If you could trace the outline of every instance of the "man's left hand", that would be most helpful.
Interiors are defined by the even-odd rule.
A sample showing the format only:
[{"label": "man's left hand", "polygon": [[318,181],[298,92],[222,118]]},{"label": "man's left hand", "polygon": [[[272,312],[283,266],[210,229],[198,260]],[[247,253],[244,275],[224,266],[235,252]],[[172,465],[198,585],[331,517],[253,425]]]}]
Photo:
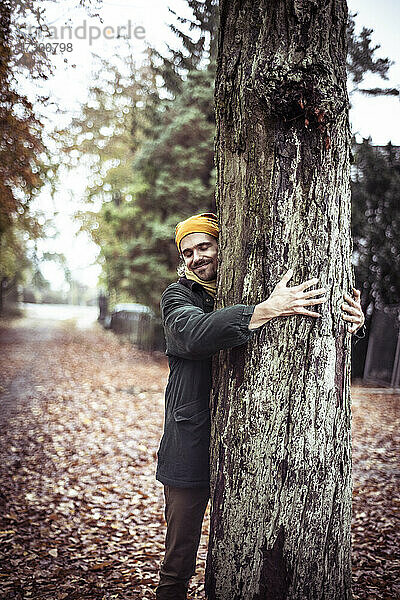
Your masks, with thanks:
[{"label": "man's left hand", "polygon": [[342,312],[341,316],[344,320],[352,322],[348,324],[347,331],[352,334],[356,332],[359,328],[363,326],[365,319],[361,306],[360,302],[360,298],[361,294],[359,290],[352,288],[355,296],[354,300],[349,294],[345,293],[343,295],[345,302],[341,306]]}]

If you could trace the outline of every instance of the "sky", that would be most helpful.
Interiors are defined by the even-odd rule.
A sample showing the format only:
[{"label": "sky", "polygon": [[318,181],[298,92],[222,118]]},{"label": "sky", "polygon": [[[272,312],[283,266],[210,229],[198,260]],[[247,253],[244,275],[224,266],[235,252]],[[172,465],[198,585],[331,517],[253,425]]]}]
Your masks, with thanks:
[{"label": "sky", "polygon": [[[92,17],[83,9],[76,8],[77,0],[64,0],[53,3],[45,0],[41,3],[47,10],[47,24],[55,28],[60,38],[62,25],[70,24],[74,32],[71,47],[53,57],[54,75],[39,84],[26,81],[20,84],[29,97],[38,92],[49,95],[52,102],[50,107],[37,107],[49,131],[54,127],[67,126],[71,118],[78,115],[80,104],[87,99],[93,68],[96,63],[95,55],[114,57],[123,51],[120,42],[114,38],[118,27],[127,27],[122,33],[131,32],[130,50],[139,64],[143,59],[143,53],[149,44],[165,54],[167,50],[166,44],[176,47],[178,42],[176,37],[169,29],[168,25],[173,19],[168,6],[180,16],[191,17],[186,0],[103,0],[102,7],[98,11],[101,17]],[[54,221],[56,237],[39,242],[39,250],[64,253],[73,278],[96,288],[100,267],[96,262],[99,249],[84,233],[76,234],[80,226],[73,217],[75,212],[85,208],[84,195],[89,172],[81,165],[77,165],[72,171],[63,173],[58,182],[56,192],[52,197],[45,188],[35,201],[33,208],[42,212]],[[400,2],[396,0],[348,0],[349,12],[358,14],[356,18],[357,32],[364,26],[374,30],[372,37],[373,43],[382,46],[376,53],[381,57],[387,56],[397,63],[389,69],[389,79],[385,81],[375,76],[369,76],[364,79],[365,87],[400,87],[400,58],[397,26],[400,21]],[[353,131],[359,140],[370,135],[374,144],[385,145],[389,141],[400,146],[400,103],[398,98],[388,97],[375,98],[365,97],[357,93],[350,97],[351,104],[350,119]],[[42,271],[54,289],[66,289],[63,273],[57,265],[47,262],[42,264]]]}]

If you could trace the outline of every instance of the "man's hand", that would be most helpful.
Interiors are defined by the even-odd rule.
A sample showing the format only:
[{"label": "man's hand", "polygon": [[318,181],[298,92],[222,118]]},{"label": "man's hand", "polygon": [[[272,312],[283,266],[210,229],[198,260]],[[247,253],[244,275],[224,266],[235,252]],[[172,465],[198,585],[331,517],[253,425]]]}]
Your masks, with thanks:
[{"label": "man's hand", "polygon": [[363,326],[365,319],[361,306],[360,301],[360,297],[361,295],[359,290],[352,288],[355,298],[354,300],[349,294],[345,293],[343,295],[345,303],[341,305],[342,312],[341,316],[344,320],[352,322],[354,324],[349,323],[347,329],[348,332],[352,334],[356,332],[360,328]]},{"label": "man's hand", "polygon": [[314,297],[320,295],[326,292],[326,288],[321,288],[313,290],[305,291],[309,287],[317,283],[318,278],[314,278],[306,281],[296,286],[289,288],[287,284],[293,274],[293,269],[289,269],[275,287],[269,298],[256,306],[249,324],[249,329],[253,329],[259,327],[273,318],[281,316],[287,316],[299,314],[315,317],[321,317],[321,313],[313,312],[305,307],[326,302],[327,297],[318,298]]}]

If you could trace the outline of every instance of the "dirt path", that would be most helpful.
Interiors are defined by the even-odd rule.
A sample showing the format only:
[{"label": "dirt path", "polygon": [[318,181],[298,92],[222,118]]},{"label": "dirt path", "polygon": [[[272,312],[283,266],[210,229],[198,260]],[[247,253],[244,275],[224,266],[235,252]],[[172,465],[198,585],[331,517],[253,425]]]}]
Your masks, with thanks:
[{"label": "dirt path", "polygon": [[[112,333],[97,327],[85,330],[76,329],[71,322],[20,320],[10,326],[0,325],[0,562],[0,595],[2,599],[68,600],[73,599],[110,600],[153,599],[165,533],[162,487],[155,479],[156,453],[162,430],[164,393],[169,368],[164,356],[153,357],[117,340]],[[399,433],[399,397],[386,394],[369,393],[361,388],[353,388],[353,462],[354,470],[353,549],[354,600],[387,600],[399,597],[397,570],[399,563],[395,510],[399,495],[397,456]],[[208,521],[207,511],[198,563],[198,572],[191,585],[190,598],[204,598],[203,587]]]},{"label": "dirt path", "polygon": [[0,357],[0,389],[1,397],[0,426],[6,423],[13,413],[15,409],[20,408],[20,404],[30,400],[36,391],[35,384],[32,378],[32,374],[35,370],[35,362],[43,347],[60,335],[60,330],[52,323],[40,323],[27,319],[21,319],[15,321],[12,327],[0,326],[0,345],[3,361]]}]

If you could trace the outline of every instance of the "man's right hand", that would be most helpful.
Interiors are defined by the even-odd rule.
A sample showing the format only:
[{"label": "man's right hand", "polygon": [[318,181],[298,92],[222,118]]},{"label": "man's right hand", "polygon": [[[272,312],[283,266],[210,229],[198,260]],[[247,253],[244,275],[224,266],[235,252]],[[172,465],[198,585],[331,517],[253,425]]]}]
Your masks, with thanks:
[{"label": "man's right hand", "polygon": [[276,317],[295,315],[302,314],[314,317],[321,317],[321,314],[307,309],[306,307],[312,305],[321,304],[327,301],[327,297],[318,298],[314,297],[326,292],[326,288],[321,288],[308,291],[304,290],[317,283],[318,278],[313,278],[293,287],[287,287],[287,284],[293,274],[293,269],[289,269],[275,287],[269,298],[256,306],[249,324],[249,329],[254,329]]}]

